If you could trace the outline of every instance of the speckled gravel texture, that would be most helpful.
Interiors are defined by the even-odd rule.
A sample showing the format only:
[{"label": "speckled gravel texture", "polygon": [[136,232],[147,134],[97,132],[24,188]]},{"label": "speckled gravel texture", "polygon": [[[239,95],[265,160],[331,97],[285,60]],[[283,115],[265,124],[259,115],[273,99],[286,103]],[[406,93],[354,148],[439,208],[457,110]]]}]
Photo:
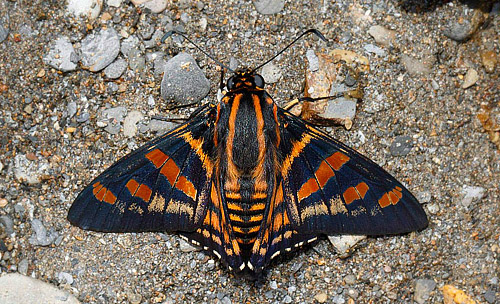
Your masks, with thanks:
[{"label": "speckled gravel texture", "polygon": [[[454,24],[467,22],[475,10],[465,2],[429,1],[286,1],[283,10],[273,15],[260,15],[250,1],[197,1],[184,0],[169,2],[166,12],[154,14],[124,2],[120,8],[104,6],[98,19],[91,21],[67,16],[64,1],[0,1],[0,21],[10,24],[8,36],[0,45],[0,214],[12,220],[13,235],[0,228],[0,272],[21,272],[68,290],[84,303],[349,303],[413,303],[416,282],[420,279],[431,279],[438,285],[426,294],[428,303],[443,303],[441,286],[449,284],[461,289],[479,303],[494,303],[500,299],[499,275],[500,243],[500,152],[484,131],[476,116],[482,106],[498,111],[500,99],[499,63],[491,74],[484,69],[480,54],[491,50],[500,58],[500,15],[488,6],[486,22],[465,42],[457,42],[443,34]],[[111,134],[97,124],[103,109],[121,106],[144,114],[140,124],[147,126],[152,116],[187,117],[196,107],[167,111],[173,103],[160,98],[161,75],[154,73],[153,62],[148,60],[141,72],[126,71],[118,80],[107,79],[103,72],[94,73],[80,68],[70,72],[60,72],[43,63],[51,43],[61,36],[68,36],[76,49],[84,37],[106,25],[114,27],[123,41],[123,34],[151,37],[152,29],[167,29],[171,26],[182,29],[194,40],[223,62],[229,63],[231,57],[250,67],[258,65],[305,29],[318,28],[330,40],[326,44],[311,36],[300,42],[273,62],[282,72],[281,80],[266,87],[279,105],[303,94],[306,51],[327,52],[336,48],[350,50],[369,58],[370,71],[362,75],[366,85],[364,98],[358,105],[352,128],[330,127],[325,130],[380,164],[405,184],[423,203],[431,221],[427,229],[406,235],[368,238],[360,243],[349,257],[341,259],[326,239],[274,261],[263,281],[257,284],[238,278],[203,252],[180,248],[180,239],[175,235],[153,233],[131,234],[106,234],[83,231],[66,222],[66,214],[74,198],[90,180],[118,159],[157,135],[145,127],[130,139],[122,132]],[[166,43],[149,46],[143,53],[163,52],[166,61],[181,51],[192,54],[211,83],[211,91],[203,103],[215,103],[220,70],[213,62],[187,43],[179,43],[180,39],[169,39]],[[376,43],[367,31],[374,25],[381,25],[397,32],[393,46],[380,46],[386,54],[367,53],[365,46]],[[409,136],[413,141],[408,154],[394,156],[390,151],[391,144],[398,136]],[[31,240],[33,219],[39,219],[45,227],[50,246]],[[427,64],[428,72],[411,74],[401,60],[403,54]],[[466,90],[462,86],[466,72],[471,68],[478,72],[478,81]],[[465,201],[462,189],[467,186],[482,187],[482,194]],[[76,114],[69,116],[69,103],[76,103]]]}]

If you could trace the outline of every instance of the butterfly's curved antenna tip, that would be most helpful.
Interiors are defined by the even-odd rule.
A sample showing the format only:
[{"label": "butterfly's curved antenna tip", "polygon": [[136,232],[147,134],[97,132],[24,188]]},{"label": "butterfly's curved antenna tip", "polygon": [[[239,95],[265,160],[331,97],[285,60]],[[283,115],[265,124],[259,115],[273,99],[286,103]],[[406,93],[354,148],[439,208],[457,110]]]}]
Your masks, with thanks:
[{"label": "butterfly's curved antenna tip", "polygon": [[164,43],[166,40],[167,39],[171,36],[175,34],[179,34],[179,32],[175,30],[171,30],[169,31],[162,37],[161,42],[162,43]]},{"label": "butterfly's curved antenna tip", "polygon": [[304,34],[310,33],[314,33],[317,36],[322,40],[326,42],[328,41],[325,37],[319,30],[315,29],[311,29],[307,30]]}]

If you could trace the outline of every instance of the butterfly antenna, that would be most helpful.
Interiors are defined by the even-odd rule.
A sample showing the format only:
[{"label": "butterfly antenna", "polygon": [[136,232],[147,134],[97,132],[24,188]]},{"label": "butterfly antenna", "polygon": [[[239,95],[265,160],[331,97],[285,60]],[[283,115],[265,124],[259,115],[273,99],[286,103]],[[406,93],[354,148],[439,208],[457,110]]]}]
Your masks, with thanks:
[{"label": "butterfly antenna", "polygon": [[270,62],[280,55],[286,50],[299,40],[304,36],[310,33],[312,33],[319,37],[322,40],[326,42],[327,40],[321,32],[315,29],[309,29],[301,34],[279,52],[271,58],[252,70],[252,72],[253,72]]},{"label": "butterfly antenna", "polygon": [[175,30],[171,30],[164,35],[161,40],[161,43],[164,43],[164,41],[174,34],[176,34],[181,36],[196,47],[199,50],[204,54],[215,62],[220,66],[234,73],[235,71],[219,61],[199,46],[184,34],[180,32]]}]

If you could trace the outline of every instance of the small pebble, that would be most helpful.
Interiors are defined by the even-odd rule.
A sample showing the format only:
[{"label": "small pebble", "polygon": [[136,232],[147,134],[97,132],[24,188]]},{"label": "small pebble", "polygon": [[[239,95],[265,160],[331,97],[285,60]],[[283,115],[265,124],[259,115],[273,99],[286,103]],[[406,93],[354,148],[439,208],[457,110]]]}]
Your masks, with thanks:
[{"label": "small pebble", "polygon": [[276,14],[280,12],[283,9],[285,2],[284,0],[254,0],[253,3],[257,11],[261,14],[265,15]]},{"label": "small pebble", "polygon": [[431,70],[429,66],[424,62],[409,56],[405,54],[404,54],[402,55],[401,56],[401,60],[406,69],[410,75],[414,76],[423,75],[429,74]]},{"label": "small pebble", "polygon": [[135,136],[137,133],[137,123],[144,117],[142,113],[138,111],[130,111],[128,115],[125,118],[123,122],[123,132],[125,136],[130,138]]},{"label": "small pebble", "polygon": [[0,19],[0,43],[1,43],[8,37],[9,33],[9,31],[8,18],[2,18],[4,19]]},{"label": "small pebble", "polygon": [[372,53],[378,56],[382,57],[386,55],[386,51],[381,48],[372,44],[368,44],[364,46],[365,51],[369,53]]},{"label": "small pebble", "polygon": [[167,0],[131,0],[132,3],[137,6],[142,5],[153,13],[158,14],[162,12],[166,9],[168,3]]},{"label": "small pebble", "polygon": [[397,136],[393,142],[390,147],[390,151],[393,156],[404,156],[410,153],[411,150],[413,146],[413,141],[411,137],[409,136]]},{"label": "small pebble", "polygon": [[479,76],[478,72],[474,69],[473,70],[472,68],[468,70],[464,78],[464,81],[461,88],[466,89],[472,86],[479,80]]},{"label": "small pebble", "polygon": [[8,202],[6,198],[0,198],[0,208],[2,208],[8,205]]},{"label": "small pebble", "polygon": [[71,43],[69,38],[64,36],[57,38],[51,46],[49,52],[43,59],[45,63],[54,68],[63,72],[74,71],[77,67],[78,57]]},{"label": "small pebble", "polygon": [[261,72],[261,75],[264,79],[265,83],[271,84],[274,83],[278,82],[281,77],[282,77],[282,73],[280,69],[275,65],[271,63],[267,63],[269,64],[264,65]]},{"label": "small pebble", "polygon": [[96,19],[99,15],[102,8],[103,0],[68,0],[67,11],[71,14],[77,16],[81,16],[86,17],[90,19]]},{"label": "small pebble", "polygon": [[117,8],[121,6],[123,1],[124,0],[107,0],[106,2],[108,6],[115,7]]},{"label": "small pebble", "polygon": [[351,285],[355,284],[356,280],[356,277],[354,275],[350,274],[344,277],[344,281],[346,284]]},{"label": "small pebble", "polygon": [[115,60],[120,51],[120,41],[117,33],[114,28],[110,27],[102,29],[96,33],[90,34],[84,38],[81,42],[80,55],[80,59],[84,68],[88,69],[93,72],[97,72],[105,68]]},{"label": "small pebble", "polygon": [[122,54],[126,57],[128,57],[131,50],[133,49],[137,49],[140,43],[140,41],[138,37],[134,35],[128,37],[121,42],[121,48],[120,50]]},{"label": "small pebble", "polygon": [[161,95],[166,100],[173,100],[179,104],[186,104],[199,101],[205,97],[209,93],[210,87],[210,83],[196,63],[193,57],[187,53],[180,53],[168,61],[165,66],[163,78],[161,84]]},{"label": "small pebble", "polygon": [[392,44],[394,41],[396,36],[396,32],[379,25],[374,25],[376,26],[371,26],[368,32],[374,39],[377,43],[384,46],[388,46]]},{"label": "small pebble", "polygon": [[13,220],[7,215],[1,215],[0,218],[0,224],[3,228],[5,232],[9,235],[13,233],[14,233],[14,231],[13,226],[14,228]]},{"label": "small pebble", "polygon": [[461,200],[461,204],[465,207],[467,208],[470,206],[473,201],[477,201],[481,200],[484,196],[486,191],[485,188],[472,186],[463,185],[461,192],[463,196]]},{"label": "small pebble", "polygon": [[325,303],[327,301],[328,297],[326,293],[320,293],[316,295],[315,294],[314,299],[319,303]]},{"label": "small pebble", "polygon": [[27,275],[28,271],[29,263],[27,259],[25,259],[27,258],[23,259],[19,262],[17,268],[18,266],[18,272],[23,275]]},{"label": "small pebble", "polygon": [[123,59],[119,58],[109,65],[104,69],[104,72],[107,78],[112,79],[116,79],[120,78],[127,68],[128,67],[128,63]]},{"label": "small pebble", "polygon": [[66,284],[71,285],[74,281],[72,275],[66,272],[59,272],[57,275],[57,279],[60,285],[61,284]]},{"label": "small pebble", "polygon": [[430,294],[434,289],[436,287],[436,283],[434,280],[430,279],[420,279],[416,280],[415,285],[414,300],[419,304],[424,304],[430,296]]},{"label": "small pebble", "polygon": [[191,252],[200,251],[200,249],[199,248],[192,245],[188,242],[187,243],[184,239],[180,239],[179,242],[179,247],[181,251],[187,253],[187,252]]},{"label": "small pebble", "polygon": [[389,265],[385,265],[383,268],[384,272],[388,273],[392,272],[392,269]]},{"label": "small pebble", "polygon": [[481,57],[482,63],[487,73],[492,73],[495,71],[495,67],[498,61],[495,51],[489,50],[491,51],[485,51],[481,52]]}]

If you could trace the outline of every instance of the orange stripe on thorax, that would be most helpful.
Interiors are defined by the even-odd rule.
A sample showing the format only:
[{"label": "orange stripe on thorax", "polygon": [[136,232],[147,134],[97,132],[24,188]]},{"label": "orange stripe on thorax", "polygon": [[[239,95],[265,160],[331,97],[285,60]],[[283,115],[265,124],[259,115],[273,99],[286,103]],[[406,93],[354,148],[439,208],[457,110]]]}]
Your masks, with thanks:
[{"label": "orange stripe on thorax", "polygon": [[240,174],[233,160],[233,147],[235,135],[235,127],[236,119],[242,96],[240,93],[234,96],[232,105],[228,124],[229,128],[229,133],[226,148],[227,157],[228,179],[225,189],[230,189],[234,192],[238,192],[239,188],[238,179]]},{"label": "orange stripe on thorax", "polygon": [[263,192],[267,191],[267,184],[264,173],[265,165],[266,143],[264,133],[264,125],[265,125],[259,96],[254,94],[252,97],[253,101],[254,108],[256,116],[257,128],[258,155],[258,161],[256,166],[252,174],[253,178],[255,178],[255,192]]}]

